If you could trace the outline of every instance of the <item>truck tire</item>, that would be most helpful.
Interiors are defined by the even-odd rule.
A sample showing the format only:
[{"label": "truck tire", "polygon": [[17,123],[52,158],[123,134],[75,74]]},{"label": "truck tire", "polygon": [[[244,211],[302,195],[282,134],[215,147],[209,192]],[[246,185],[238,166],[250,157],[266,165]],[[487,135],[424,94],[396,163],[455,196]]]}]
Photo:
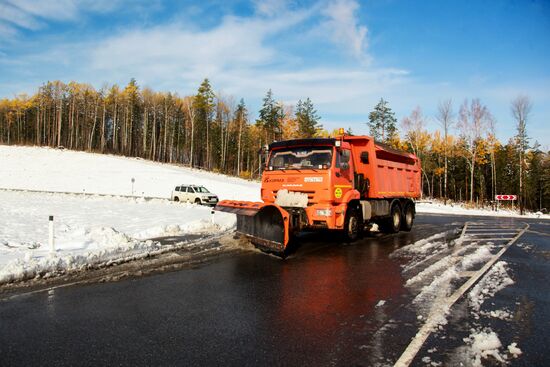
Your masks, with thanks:
[{"label": "truck tire", "polygon": [[194,202],[195,204],[200,205],[201,205],[201,200],[198,198],[196,198]]},{"label": "truck tire", "polygon": [[403,212],[401,229],[408,232],[411,231],[413,225],[415,214],[414,208],[414,204],[410,203],[407,203]]},{"label": "truck tire", "polygon": [[349,242],[352,242],[358,239],[361,233],[363,226],[361,217],[358,211],[354,209],[348,209],[344,223],[344,239]]},{"label": "truck tire", "polygon": [[386,233],[398,233],[401,226],[402,218],[400,207],[396,202],[391,208],[389,218],[386,218],[382,223],[382,231]]},{"label": "truck tire", "polygon": [[176,202],[180,201],[179,200],[179,199],[176,195],[176,198],[175,196],[173,200]]}]

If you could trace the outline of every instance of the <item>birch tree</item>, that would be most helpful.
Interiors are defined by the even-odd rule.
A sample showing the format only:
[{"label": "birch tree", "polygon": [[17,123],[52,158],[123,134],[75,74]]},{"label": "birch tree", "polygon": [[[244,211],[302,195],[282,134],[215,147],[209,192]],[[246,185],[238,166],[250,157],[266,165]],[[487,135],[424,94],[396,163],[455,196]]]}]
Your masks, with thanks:
[{"label": "birch tree", "polygon": [[448,136],[449,130],[453,124],[453,119],[452,100],[448,99],[443,101],[439,103],[438,108],[437,119],[443,130],[444,135],[443,139],[444,157],[444,194],[443,192],[444,200],[444,205],[446,205],[448,195],[447,191],[448,181]]}]

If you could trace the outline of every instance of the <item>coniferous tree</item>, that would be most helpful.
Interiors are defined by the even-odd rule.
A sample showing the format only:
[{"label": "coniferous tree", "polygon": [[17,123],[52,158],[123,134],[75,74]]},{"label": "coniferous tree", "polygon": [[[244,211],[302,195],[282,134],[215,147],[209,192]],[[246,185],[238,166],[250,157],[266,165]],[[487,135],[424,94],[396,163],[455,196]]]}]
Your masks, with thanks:
[{"label": "coniferous tree", "polygon": [[282,134],[281,127],[281,122],[284,116],[284,112],[281,105],[276,103],[273,97],[272,89],[269,89],[263,100],[263,105],[259,112],[259,118],[256,123],[260,127],[265,131],[266,137],[266,144],[274,140],[279,140]]},{"label": "coniferous tree", "polygon": [[303,102],[299,100],[296,106],[296,111],[295,115],[297,121],[299,136],[305,138],[310,138],[314,136],[319,128],[323,128],[319,124],[319,117],[309,97]]},{"label": "coniferous tree", "polygon": [[396,126],[397,120],[394,113],[388,105],[388,102],[381,98],[381,99],[374,109],[369,115],[369,121],[367,124],[369,127],[370,133],[376,140],[387,143],[390,143],[398,131]]},{"label": "coniferous tree", "polygon": [[211,164],[210,159],[210,126],[214,111],[214,93],[207,77],[201,84],[195,97],[193,102],[193,106],[196,111],[195,115],[196,121],[195,126],[196,124],[195,130],[199,132],[200,140],[205,141],[206,145],[205,153],[205,157],[199,156],[198,162],[199,166],[204,166],[209,169]]}]

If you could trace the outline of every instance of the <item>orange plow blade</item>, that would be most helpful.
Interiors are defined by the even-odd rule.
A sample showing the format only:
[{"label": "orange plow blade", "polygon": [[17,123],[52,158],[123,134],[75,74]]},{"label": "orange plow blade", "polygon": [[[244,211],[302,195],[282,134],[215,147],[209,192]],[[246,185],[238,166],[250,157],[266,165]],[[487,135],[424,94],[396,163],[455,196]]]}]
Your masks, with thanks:
[{"label": "orange plow blade", "polygon": [[254,202],[223,200],[218,203],[214,209],[218,211],[233,213],[237,215],[237,232],[243,234],[255,245],[260,248],[280,254],[284,252],[289,240],[289,215],[287,211],[276,205],[259,202]]}]

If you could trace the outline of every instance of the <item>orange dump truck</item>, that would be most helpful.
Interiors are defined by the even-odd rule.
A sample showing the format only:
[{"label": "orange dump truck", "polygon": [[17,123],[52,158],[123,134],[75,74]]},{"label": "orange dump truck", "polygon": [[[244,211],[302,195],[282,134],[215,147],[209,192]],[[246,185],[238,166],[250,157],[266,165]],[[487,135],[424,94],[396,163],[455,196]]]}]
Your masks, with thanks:
[{"label": "orange dump truck", "polygon": [[235,213],[237,217],[237,232],[244,234],[259,248],[283,255],[290,239],[295,234],[304,230],[327,229],[341,231],[348,240],[354,241],[368,224],[377,223],[383,232],[411,231],[415,215],[415,205],[413,199],[420,197],[420,161],[415,155],[393,149],[367,136],[342,136],[337,138],[318,138],[281,141],[269,145],[267,161],[262,177],[261,195],[263,202],[254,202],[223,200],[216,205],[216,210]]}]

